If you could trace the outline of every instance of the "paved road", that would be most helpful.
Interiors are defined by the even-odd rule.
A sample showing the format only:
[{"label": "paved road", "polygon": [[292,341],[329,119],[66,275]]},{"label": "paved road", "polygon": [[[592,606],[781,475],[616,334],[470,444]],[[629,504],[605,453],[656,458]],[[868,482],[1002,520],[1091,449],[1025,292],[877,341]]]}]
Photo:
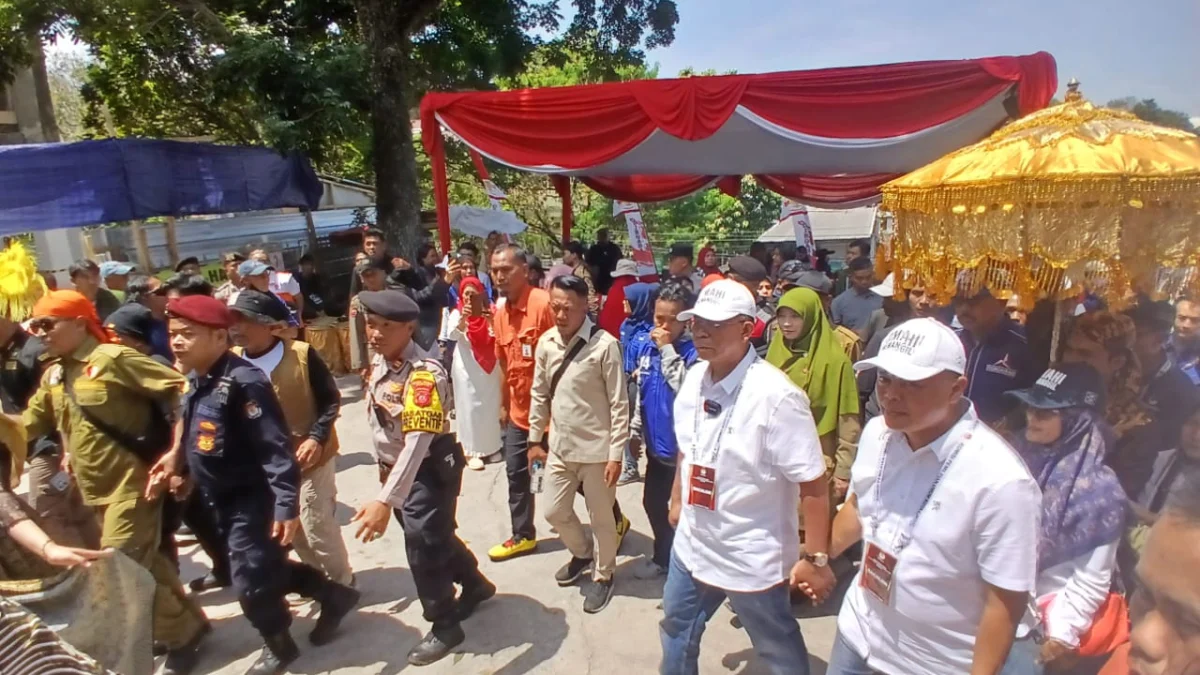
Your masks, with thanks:
[{"label": "paved road", "polygon": [[[405,655],[427,630],[407,567],[401,530],[393,520],[385,537],[368,545],[353,540],[349,520],[356,506],[373,496],[378,486],[363,403],[353,389],[343,389],[346,404],[337,427],[343,450],[337,459],[340,515],[363,600],[360,610],[345,621],[339,640],[321,649],[309,646],[306,637],[312,626],[313,605],[298,606],[293,631],[303,655],[289,670],[299,674],[335,673],[371,675],[392,675],[402,671],[434,675],[445,673],[492,675],[618,673],[630,675],[656,673],[660,655],[658,628],[661,582],[633,580],[631,572],[639,557],[651,551],[650,529],[641,508],[641,483],[620,487],[617,495],[634,525],[618,557],[615,597],[600,615],[583,614],[581,588],[558,588],[551,576],[569,556],[539,517],[540,548],[537,554],[499,564],[486,559],[486,549],[509,535],[506,482],[502,463],[490,465],[482,472],[467,471],[459,504],[460,535],[481,561],[481,569],[500,589],[465,625],[468,640],[449,658],[421,670],[407,665]],[[216,629],[206,645],[199,673],[241,675],[256,657],[262,642],[240,613],[234,593],[227,589],[199,596]],[[702,643],[700,672],[748,675],[767,672],[754,656],[747,634],[730,626],[731,613],[723,607],[710,623]],[[811,651],[814,675],[822,675],[835,630],[832,616],[802,619],[801,626]],[[184,550],[184,580],[205,572],[208,562],[196,546]],[[587,518],[581,499],[578,507],[582,520]]]}]

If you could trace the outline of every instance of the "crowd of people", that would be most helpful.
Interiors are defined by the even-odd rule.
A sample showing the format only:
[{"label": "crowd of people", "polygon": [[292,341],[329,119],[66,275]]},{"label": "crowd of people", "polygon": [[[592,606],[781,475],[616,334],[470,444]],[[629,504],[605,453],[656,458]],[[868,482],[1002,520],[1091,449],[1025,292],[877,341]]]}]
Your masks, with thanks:
[{"label": "crowd of people", "polygon": [[[602,230],[590,249],[571,241],[553,266],[496,235],[443,256],[427,243],[410,260],[390,253],[382,231],[365,230],[349,293],[350,366],[361,378],[380,482],[379,493],[355,499],[354,536],[371,543],[398,521],[428,632],[407,658],[415,666],[437,662],[467,639],[461,622],[498,591],[454,530],[463,471],[504,463],[512,534],[485,552],[493,562],[511,561],[538,551],[536,503],[566,550],[557,585],[584,584],[583,612],[601,613],[619,587],[616,558],[630,525],[615,488],[638,482],[654,545],[631,575],[663,583],[661,673],[696,673],[704,626],[725,601],[772,673],[808,673],[810,660],[792,605],[841,600],[829,673],[1125,673],[1183,674],[1200,662],[1200,587],[1190,569],[1200,562],[1200,302],[1183,296],[1171,303],[1140,296],[1118,311],[1091,297],[1039,305],[1029,312],[963,277],[963,291],[944,307],[909,275],[876,279],[869,240],[851,242],[841,271],[830,273],[825,250],[786,256],[760,244],[722,261],[714,248],[672,245],[662,275],[644,276]],[[298,656],[286,594],[314,598],[321,610],[308,642],[327,645],[360,600],[335,514],[340,393],[330,367],[303,338],[305,323],[331,305],[309,255],[296,273],[276,270],[261,250],[222,256],[227,282],[214,289],[186,259],[165,282],[123,263],[80,261],[68,270],[75,289],[25,293],[31,304],[9,302],[1,319],[0,580],[53,580],[56,567],[103,566],[115,557],[141,569],[154,598],[150,631],[168,675],[191,673],[210,627],[193,594],[231,585],[264,645],[250,675],[282,673]],[[116,657],[54,634],[0,590],[0,660],[17,634],[25,650],[68,660],[81,673],[117,668]],[[211,572],[182,585],[176,539],[185,524],[211,560]],[[1066,314],[1059,353],[1050,353],[1055,316]],[[10,490],[29,471],[27,504]],[[576,495],[582,497],[591,530],[577,516]]]}]

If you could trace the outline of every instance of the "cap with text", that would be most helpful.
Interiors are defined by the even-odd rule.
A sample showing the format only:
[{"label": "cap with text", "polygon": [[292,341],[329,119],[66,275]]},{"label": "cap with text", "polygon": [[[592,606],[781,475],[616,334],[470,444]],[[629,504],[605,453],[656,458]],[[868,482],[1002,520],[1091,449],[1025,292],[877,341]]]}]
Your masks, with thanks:
[{"label": "cap with text", "polygon": [[1052,366],[1042,374],[1033,386],[1027,389],[1004,392],[1006,395],[1017,399],[1030,407],[1045,410],[1056,410],[1077,407],[1081,407],[1102,410],[1105,404],[1105,387],[1101,375],[1091,366],[1079,363],[1065,363]]},{"label": "cap with text", "polygon": [[948,326],[932,318],[920,318],[907,321],[897,326],[884,338],[878,354],[872,358],[861,361],[853,366],[857,372],[877,367],[898,378],[907,381],[921,381],[947,371],[962,375],[966,369],[966,355],[960,339]]},{"label": "cap with text", "polygon": [[697,318],[709,321],[725,321],[739,316],[754,317],[757,311],[755,299],[744,285],[728,279],[722,279],[703,287],[693,308],[680,313],[678,317],[682,322]]}]

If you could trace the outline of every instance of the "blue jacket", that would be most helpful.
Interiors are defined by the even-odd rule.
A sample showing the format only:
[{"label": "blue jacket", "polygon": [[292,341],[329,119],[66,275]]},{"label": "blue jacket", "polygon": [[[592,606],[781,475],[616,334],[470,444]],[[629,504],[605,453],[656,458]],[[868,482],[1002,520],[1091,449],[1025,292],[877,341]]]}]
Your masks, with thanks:
[{"label": "blue jacket", "polygon": [[[646,339],[637,343],[636,363],[639,375],[638,380],[639,409],[647,453],[660,462],[674,466],[678,452],[673,413],[676,392],[663,372],[662,353],[652,340]],[[671,345],[686,366],[690,367],[697,359],[697,352],[691,339],[683,338]]]}]

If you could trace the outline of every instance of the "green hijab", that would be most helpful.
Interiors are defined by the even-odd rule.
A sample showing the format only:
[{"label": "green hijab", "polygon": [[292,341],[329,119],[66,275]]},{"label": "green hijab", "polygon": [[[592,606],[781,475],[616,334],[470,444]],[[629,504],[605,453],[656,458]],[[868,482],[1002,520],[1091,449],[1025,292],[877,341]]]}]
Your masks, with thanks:
[{"label": "green hijab", "polygon": [[803,321],[803,334],[795,341],[785,341],[781,328],[776,326],[766,356],[767,362],[783,370],[795,384],[807,394],[820,437],[837,430],[839,416],[859,413],[859,402],[857,386],[850,360],[837,342],[834,331],[825,314],[820,297],[812,289],[795,287],[779,299],[778,309],[789,309],[797,313]]}]

